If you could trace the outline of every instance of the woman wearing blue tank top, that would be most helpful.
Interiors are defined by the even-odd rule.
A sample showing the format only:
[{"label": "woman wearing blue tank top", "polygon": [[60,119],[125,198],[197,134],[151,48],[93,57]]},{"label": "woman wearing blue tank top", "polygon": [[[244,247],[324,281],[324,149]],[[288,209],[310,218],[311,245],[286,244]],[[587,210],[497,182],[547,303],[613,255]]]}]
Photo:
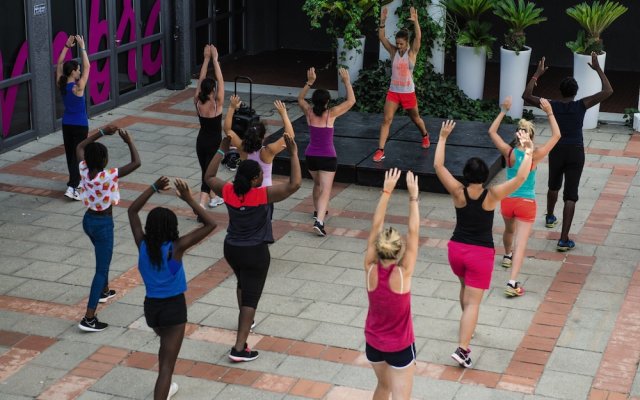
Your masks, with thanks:
[{"label": "woman wearing blue tank top", "polygon": [[[84,91],[89,77],[90,65],[83,37],[79,35],[70,35],[58,58],[56,70],[56,77],[57,85],[63,99],[65,108],[62,120],[62,129],[65,152],[69,175],[65,196],[74,200],[81,200],[78,188],[80,181],[79,163],[76,157],[76,149],[79,143],[87,138],[89,126]],[[82,70],[77,60],[64,61],[70,48],[76,45],[82,59]]]},{"label": "woman wearing blue tank top", "polygon": [[[522,267],[528,240],[536,215],[535,185],[536,181],[537,164],[548,155],[561,138],[560,129],[556,120],[551,106],[548,100],[541,98],[540,103],[541,108],[547,114],[551,130],[551,136],[543,146],[534,148],[532,166],[527,178],[520,188],[501,201],[501,212],[505,225],[505,230],[503,234],[503,242],[505,249],[502,266],[506,268],[512,268],[511,275],[504,292],[506,296],[511,297],[521,296],[525,293],[521,283],[516,280]],[[517,140],[514,147],[504,141],[497,132],[502,120],[511,106],[511,98],[507,97],[502,105],[502,110],[489,128],[489,134],[493,142],[506,161],[507,167],[506,173],[507,179],[514,178],[524,158],[525,149]],[[532,142],[534,138],[534,124],[521,118],[518,128],[518,132],[527,134]]]},{"label": "woman wearing blue tank top", "polygon": [[183,256],[188,249],[202,240],[215,229],[216,224],[211,215],[193,199],[189,186],[183,179],[176,179],[175,184],[178,197],[188,204],[204,225],[183,236],[179,236],[177,218],[174,212],[164,207],[157,207],[150,211],[147,217],[144,231],[139,215],[140,211],[154,193],[169,189],[169,179],[162,176],[144,191],[131,205],[127,211],[134,239],[139,250],[138,268],[145,284],[146,294],[144,302],[144,312],[147,323],[160,338],[158,377],[154,389],[154,400],[170,399],[178,390],[178,385],[171,379],[184,336],[187,319],[187,311],[184,293],[187,289],[186,277],[182,260]]},{"label": "woman wearing blue tank top", "polygon": [[525,180],[531,168],[533,145],[527,134],[518,133],[518,138],[525,150],[524,157],[515,177],[503,183],[488,188],[484,188],[489,174],[489,169],[482,159],[475,157],[468,159],[463,170],[464,184],[457,180],[445,166],[445,150],[447,138],[455,126],[454,121],[445,121],[442,125],[434,159],[434,167],[438,178],[452,198],[456,213],[456,225],[451,239],[448,244],[448,257],[452,270],[461,283],[459,298],[462,311],[459,332],[459,345],[451,357],[463,367],[468,368],[472,366],[469,345],[477,324],[480,304],[485,290],[490,287],[495,254],[492,233],[494,211],[500,201],[519,187]]},{"label": "woman wearing blue tank top", "polygon": [[313,228],[319,236],[326,236],[324,218],[327,213],[333,182],[337,169],[337,156],[333,140],[334,130],[335,119],[348,111],[357,102],[351,85],[348,71],[343,68],[339,68],[339,74],[342,79],[347,91],[347,99],[334,107],[328,107],[331,97],[329,91],[325,89],[315,89],[311,101],[313,106],[309,105],[305,99],[306,94],[316,79],[315,68],[310,68],[307,72],[307,82],[298,95],[298,104],[306,117],[309,128],[309,144],[305,151],[305,157],[308,170],[314,181],[312,193],[314,209],[314,223]]}]

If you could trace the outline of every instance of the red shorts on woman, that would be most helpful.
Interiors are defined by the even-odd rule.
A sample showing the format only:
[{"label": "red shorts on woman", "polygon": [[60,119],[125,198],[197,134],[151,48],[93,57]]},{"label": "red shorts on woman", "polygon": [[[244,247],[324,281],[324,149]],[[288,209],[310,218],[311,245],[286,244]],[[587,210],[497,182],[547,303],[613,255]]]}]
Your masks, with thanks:
[{"label": "red shorts on woman", "polygon": [[537,205],[535,199],[520,198],[514,197],[506,197],[501,202],[501,213],[504,218],[511,219],[515,218],[525,222],[535,222]]},{"label": "red shorts on woman", "polygon": [[465,285],[471,287],[487,290],[490,286],[493,269],[495,250],[494,248],[463,243],[450,240],[448,243],[448,257],[451,268],[454,274],[463,280]]},{"label": "red shorts on woman", "polygon": [[386,101],[391,102],[398,104],[403,107],[404,110],[411,109],[417,107],[417,98],[415,92],[405,93],[400,93],[396,92],[388,91],[386,97]]}]

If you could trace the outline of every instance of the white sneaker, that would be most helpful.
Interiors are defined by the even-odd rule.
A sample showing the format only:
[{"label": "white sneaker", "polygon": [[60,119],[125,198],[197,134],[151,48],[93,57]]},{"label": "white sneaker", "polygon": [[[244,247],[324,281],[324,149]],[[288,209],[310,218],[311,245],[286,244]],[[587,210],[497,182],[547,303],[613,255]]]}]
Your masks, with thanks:
[{"label": "white sneaker", "polygon": [[222,197],[217,196],[217,197],[211,199],[207,206],[210,208],[214,208],[224,204],[224,201]]},{"label": "white sneaker", "polygon": [[179,388],[178,384],[176,382],[172,382],[170,386],[170,389],[168,395],[167,400],[169,400],[173,397],[172,396],[176,394]]},{"label": "white sneaker", "polygon": [[78,189],[74,189],[73,194],[73,199],[77,201],[81,201],[82,200],[80,192]]},{"label": "white sneaker", "polygon": [[74,194],[76,191],[75,189],[69,186],[64,194],[64,196],[65,196],[70,199],[74,199]]}]

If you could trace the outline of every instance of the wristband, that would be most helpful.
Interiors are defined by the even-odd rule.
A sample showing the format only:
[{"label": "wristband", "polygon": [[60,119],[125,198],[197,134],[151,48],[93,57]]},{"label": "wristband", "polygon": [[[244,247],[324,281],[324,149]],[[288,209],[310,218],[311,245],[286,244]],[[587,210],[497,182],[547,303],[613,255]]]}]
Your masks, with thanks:
[{"label": "wristband", "polygon": [[80,51],[85,51],[86,52],[85,48],[79,48]]},{"label": "wristband", "polygon": [[416,202],[418,201],[418,197],[410,197],[409,200],[411,202],[415,201]]},{"label": "wristband", "polygon": [[384,29],[385,27],[385,25],[379,25],[380,30],[381,29]]},{"label": "wristband", "polygon": [[218,148],[217,153],[222,155],[223,157],[225,156],[225,152],[219,149]]},{"label": "wristband", "polygon": [[314,85],[307,82],[309,81],[305,82],[305,85],[311,87],[312,85]]},{"label": "wristband", "polygon": [[389,191],[384,189],[382,190],[383,194],[387,194],[391,195],[391,191]]},{"label": "wristband", "polygon": [[152,190],[156,193],[160,192],[159,191],[156,186],[155,183],[151,185]]},{"label": "wristband", "polygon": [[531,80],[537,81],[537,77],[533,76],[532,75]]},{"label": "wristband", "polygon": [[68,50],[69,49],[72,47],[65,44],[65,46]]},{"label": "wristband", "polygon": [[99,129],[98,132],[99,132],[101,136],[105,136],[105,131],[104,133],[103,129]]}]

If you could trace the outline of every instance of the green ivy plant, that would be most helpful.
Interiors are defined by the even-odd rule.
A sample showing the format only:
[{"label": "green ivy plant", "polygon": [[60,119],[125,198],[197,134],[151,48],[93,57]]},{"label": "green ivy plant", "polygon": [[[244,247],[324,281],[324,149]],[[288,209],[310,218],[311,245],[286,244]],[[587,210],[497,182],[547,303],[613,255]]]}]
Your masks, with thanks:
[{"label": "green ivy plant", "polygon": [[623,118],[625,122],[625,125],[631,127],[633,126],[633,122],[634,114],[639,113],[640,113],[640,110],[639,110],[635,108],[626,108],[625,110],[624,108],[624,113]]},{"label": "green ivy plant", "polygon": [[494,14],[500,18],[509,26],[509,30],[505,35],[505,39],[504,48],[513,51],[517,54],[525,48],[526,38],[524,31],[527,27],[538,24],[547,20],[547,18],[541,16],[544,8],[538,7],[533,3],[520,0],[497,0],[494,6]]},{"label": "green ivy plant", "polygon": [[566,43],[567,47],[574,52],[580,54],[588,55],[594,52],[601,55],[603,51],[603,45],[601,37],[602,32],[612,24],[615,20],[628,11],[628,8],[614,1],[606,0],[603,4],[599,0],[595,0],[590,5],[586,3],[581,3],[567,9],[566,13],[578,22],[583,29],[579,31],[576,41],[571,41]]},{"label": "green ivy plant", "polygon": [[[365,22],[370,21],[373,30],[374,21],[380,13],[380,9],[382,5],[388,4],[392,0],[305,0],[302,10],[310,17],[311,28],[320,29],[322,26],[322,22],[326,20],[327,24],[326,31],[331,38],[334,49],[337,47],[337,38],[343,38],[345,51],[355,49],[359,52],[362,52],[359,39],[362,37],[365,30]],[[346,54],[339,54],[339,61],[343,63],[346,61]]]},{"label": "green ivy plant", "polygon": [[[494,7],[495,0],[444,0],[443,3],[447,8],[448,12],[456,16],[456,22],[459,27],[457,42],[460,45],[473,47],[477,49],[484,48],[488,57],[492,58],[492,48],[495,38],[490,32],[491,24],[485,21],[480,21],[480,16]],[[457,18],[461,18],[464,21],[458,21]]]}]

